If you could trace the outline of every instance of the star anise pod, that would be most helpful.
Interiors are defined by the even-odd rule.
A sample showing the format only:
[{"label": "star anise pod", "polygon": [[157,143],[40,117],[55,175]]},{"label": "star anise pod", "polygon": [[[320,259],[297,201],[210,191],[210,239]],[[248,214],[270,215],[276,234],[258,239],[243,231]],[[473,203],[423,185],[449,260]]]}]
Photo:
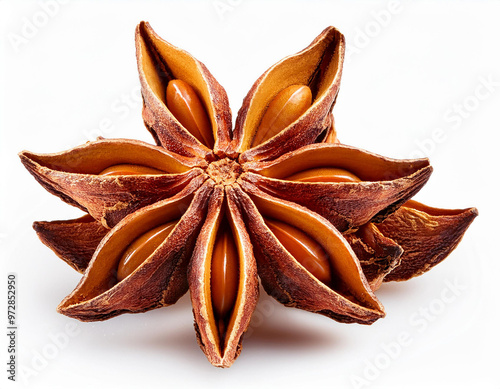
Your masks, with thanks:
[{"label": "star anise pod", "polygon": [[324,30],[307,48],[276,63],[257,80],[242,103],[233,132],[227,94],[203,64],[188,53],[161,39],[144,21],[136,29],[137,60],[144,104],[143,119],[158,145],[126,139],[100,139],[58,154],[19,153],[23,164],[46,190],[86,212],[84,217],[74,220],[33,223],[41,241],[84,276],[74,291],[59,304],[58,312],[83,321],[104,320],[123,313],[137,313],[172,304],[190,290],[198,342],[213,366],[228,367],[239,354],[243,337],[257,302],[259,276],[265,291],[283,304],[325,315],[339,322],[369,324],[384,316],[384,309],[372,291],[384,280],[403,280],[419,274],[440,261],[454,248],[477,213],[475,209],[460,211],[437,210],[408,201],[427,181],[432,171],[427,159],[393,160],[337,142],[331,113],[339,88],[344,52],[344,36],[332,26]]}]

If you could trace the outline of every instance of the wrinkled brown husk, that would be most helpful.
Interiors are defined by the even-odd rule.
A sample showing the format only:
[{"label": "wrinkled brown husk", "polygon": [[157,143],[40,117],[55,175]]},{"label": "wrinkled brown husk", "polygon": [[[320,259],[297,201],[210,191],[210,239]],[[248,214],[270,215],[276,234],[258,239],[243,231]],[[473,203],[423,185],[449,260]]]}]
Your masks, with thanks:
[{"label": "wrinkled brown husk", "polygon": [[[206,216],[208,200],[213,190],[213,184],[207,181],[195,194],[186,190],[171,198],[141,209],[125,218],[107,234],[98,247],[82,279],[74,291],[62,301],[58,308],[59,313],[84,321],[105,320],[123,313],[138,313],[175,303],[188,290],[187,275],[187,266],[199,231]],[[180,220],[165,241],[130,275],[120,282],[116,283],[116,271],[121,252],[137,237],[158,225],[163,223],[162,218],[178,218],[172,215],[182,214],[185,206],[187,208]]]},{"label": "wrinkled brown husk", "polygon": [[[236,120],[234,134],[234,139],[227,151],[228,156],[235,157],[240,153],[240,162],[272,160],[283,154],[314,142],[320,134],[330,127],[332,118],[330,114],[339,90],[345,47],[345,40],[343,35],[333,27],[328,27],[305,49],[280,61],[267,70],[254,84],[244,100]],[[277,135],[262,144],[250,149],[251,142],[266,108],[275,95],[285,88],[293,84],[308,85],[311,89],[313,96],[313,104],[302,116]]]},{"label": "wrinkled brown husk", "polygon": [[143,108],[143,115],[144,123],[157,142],[167,149],[181,155],[202,157],[208,160],[213,159],[212,151],[201,143],[184,128],[166,107],[164,95],[168,81],[172,79],[180,79],[191,85],[202,99],[212,123],[212,128],[216,128],[214,136],[215,142],[214,153],[220,156],[230,142],[232,122],[228,99],[225,91],[204,65],[187,52],[172,45],[161,38],[155,33],[148,23],[142,22],[136,28],[136,50],[138,67],[144,103]]},{"label": "wrinkled brown husk", "polygon": [[377,226],[382,233],[396,242],[403,248],[404,252],[401,258],[401,264],[386,276],[384,281],[404,281],[424,273],[445,259],[455,248],[462,238],[465,232],[478,213],[476,208],[459,209],[451,210],[435,208],[411,200]]},{"label": "wrinkled brown husk", "polygon": [[69,265],[82,274],[86,269],[97,247],[102,239],[110,231],[88,215],[85,216],[77,219],[45,222],[45,221],[34,222],[33,227],[41,241]]}]

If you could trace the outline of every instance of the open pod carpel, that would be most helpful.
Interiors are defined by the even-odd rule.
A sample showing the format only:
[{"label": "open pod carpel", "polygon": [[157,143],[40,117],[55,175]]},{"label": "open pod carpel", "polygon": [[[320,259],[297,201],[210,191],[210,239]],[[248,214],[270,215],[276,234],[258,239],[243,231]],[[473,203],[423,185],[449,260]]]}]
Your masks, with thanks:
[{"label": "open pod carpel", "polygon": [[[339,90],[345,49],[345,40],[343,35],[333,27],[328,27],[305,49],[280,61],[267,70],[254,84],[245,98],[237,116],[234,133],[234,139],[226,153],[233,158],[240,154],[239,159],[241,163],[260,160],[272,160],[285,153],[314,142],[318,136],[331,126],[331,112]],[[276,112],[277,120],[283,122],[286,126],[280,129],[272,128],[274,135],[268,138],[259,135],[259,131],[269,130],[261,126],[263,119],[270,108]],[[281,101],[275,101],[279,93],[291,87],[301,88],[287,97],[297,100],[309,100],[308,103],[297,101],[287,104],[280,95]],[[253,143],[258,136],[262,143]],[[279,107],[272,107],[277,102]]]},{"label": "open pod carpel", "polygon": [[209,207],[208,216],[202,229],[190,264],[188,278],[189,282],[198,343],[212,364],[219,367],[229,367],[241,351],[242,337],[248,326],[258,299],[258,284],[257,269],[249,236],[233,194],[232,186],[216,186]]},{"label": "open pod carpel", "polygon": [[207,166],[203,160],[178,156],[162,148],[138,141],[121,139],[101,139],[63,152],[50,154],[38,154],[25,151],[20,153],[21,160],[27,169],[44,188],[64,201],[83,210],[107,227],[112,227],[126,215],[142,207],[170,197],[179,192],[194,179],[200,180],[203,171],[200,167]]},{"label": "open pod carpel", "polygon": [[[427,181],[432,171],[428,159],[398,160],[380,156],[363,150],[340,144],[313,144],[283,155],[274,161],[266,162],[249,162],[243,165],[246,172],[240,176],[240,185],[252,193],[259,190],[288,201],[303,205],[328,219],[336,228],[343,232],[357,227],[371,221],[382,220],[408,199],[418,192]],[[293,179],[299,175],[301,179]]]},{"label": "open pod carpel", "polygon": [[[136,48],[138,69],[144,103],[143,110],[143,118],[146,126],[156,140],[158,144],[178,154],[190,156],[195,156],[210,160],[214,159],[213,153],[219,155],[223,152],[230,142],[232,122],[227,95],[225,91],[203,64],[187,52],[172,45],[158,36],[147,22],[141,22],[136,28]],[[184,98],[190,100],[194,99],[198,100],[196,113],[186,106],[177,108],[181,111],[192,111],[185,114],[194,118],[198,125],[194,125],[193,131],[188,131],[189,124],[184,123],[172,113],[176,108],[167,106],[167,88],[170,81],[180,80],[191,88]],[[197,119],[204,114],[204,110],[209,123],[205,126],[201,125]]]},{"label": "open pod carpel", "polygon": [[[356,256],[348,243],[333,225],[317,214],[295,204],[271,197],[265,194],[253,194],[249,195],[238,189],[238,197],[251,238],[258,265],[259,276],[266,292],[285,305],[319,313],[338,321],[348,323],[355,322],[363,324],[369,324],[385,315],[383,307],[372,292]],[[269,226],[274,220],[284,224],[286,229],[293,235],[301,232],[317,243],[324,252],[329,268],[330,277],[321,280],[311,273],[317,263],[308,263],[302,258],[294,257],[291,253],[296,243],[280,241]],[[311,262],[316,262],[316,258],[311,258]]]},{"label": "open pod carpel", "polygon": [[[126,217],[113,228],[100,243],[82,279],[74,291],[62,301],[58,308],[59,313],[84,321],[104,320],[125,312],[132,313],[142,312],[175,303],[188,289],[186,273],[188,264],[197,236],[207,212],[207,200],[213,189],[213,184],[207,181],[195,194],[192,190],[185,190],[173,197],[144,208]],[[150,253],[134,268],[129,269],[129,274],[120,280],[120,268],[127,250],[133,243],[149,232],[168,223],[173,223],[174,227],[167,236],[160,240],[152,247],[147,248]]]}]

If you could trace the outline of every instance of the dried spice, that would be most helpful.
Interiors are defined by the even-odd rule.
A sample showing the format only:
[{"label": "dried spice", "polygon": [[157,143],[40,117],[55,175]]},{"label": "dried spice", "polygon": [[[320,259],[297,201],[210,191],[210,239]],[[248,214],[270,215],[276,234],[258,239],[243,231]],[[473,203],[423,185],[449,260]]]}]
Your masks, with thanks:
[{"label": "dried spice", "polygon": [[395,160],[339,143],[331,113],[339,89],[345,44],[343,35],[333,27],[326,28],[307,48],[276,63],[257,80],[245,98],[232,132],[231,114],[226,93],[204,65],[188,53],[161,39],[144,21],[136,29],[137,61],[144,102],[143,119],[157,145],[126,139],[100,139],[58,154],[19,153],[22,163],[41,185],[64,201],[85,211],[85,216],[74,220],[33,223],[42,242],[84,276],[73,292],[60,303],[57,311],[83,321],[104,320],[123,313],[136,313],[173,304],[189,289],[199,345],[214,366],[229,367],[241,351],[241,342],[257,302],[259,277],[266,292],[285,305],[319,313],[340,322],[369,324],[386,315],[374,292],[384,281],[400,281],[421,274],[444,259],[457,244],[478,212],[473,208],[465,210],[445,210],[428,207],[410,200],[426,183],[432,170],[427,159]]}]

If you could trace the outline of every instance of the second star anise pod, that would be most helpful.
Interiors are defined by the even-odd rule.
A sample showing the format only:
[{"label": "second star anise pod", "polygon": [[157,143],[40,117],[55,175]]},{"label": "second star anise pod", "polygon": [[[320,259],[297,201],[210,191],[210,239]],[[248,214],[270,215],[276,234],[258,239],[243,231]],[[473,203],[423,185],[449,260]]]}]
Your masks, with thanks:
[{"label": "second star anise pod", "polygon": [[276,63],[259,78],[248,93],[237,116],[233,132],[227,94],[203,64],[184,51],[161,39],[144,21],[136,29],[137,60],[144,104],[143,119],[158,145],[123,139],[100,139],[64,152],[51,154],[20,153],[23,164],[45,189],[86,212],[86,216],[73,220],[34,223],[34,227],[42,241],[71,266],[84,274],[76,289],[59,304],[58,312],[83,321],[104,320],[123,313],[138,313],[172,304],[190,290],[198,342],[209,360],[214,366],[229,367],[240,353],[242,338],[257,303],[259,277],[266,292],[283,304],[328,316],[339,322],[369,324],[384,316],[384,309],[373,292],[385,280],[404,280],[420,274],[441,261],[456,245],[478,212],[474,209],[450,211],[428,207],[409,200],[427,182],[432,170],[427,159],[393,160],[337,142],[331,111],[339,89],[345,45],[343,35],[332,27],[325,29],[307,48]]}]

